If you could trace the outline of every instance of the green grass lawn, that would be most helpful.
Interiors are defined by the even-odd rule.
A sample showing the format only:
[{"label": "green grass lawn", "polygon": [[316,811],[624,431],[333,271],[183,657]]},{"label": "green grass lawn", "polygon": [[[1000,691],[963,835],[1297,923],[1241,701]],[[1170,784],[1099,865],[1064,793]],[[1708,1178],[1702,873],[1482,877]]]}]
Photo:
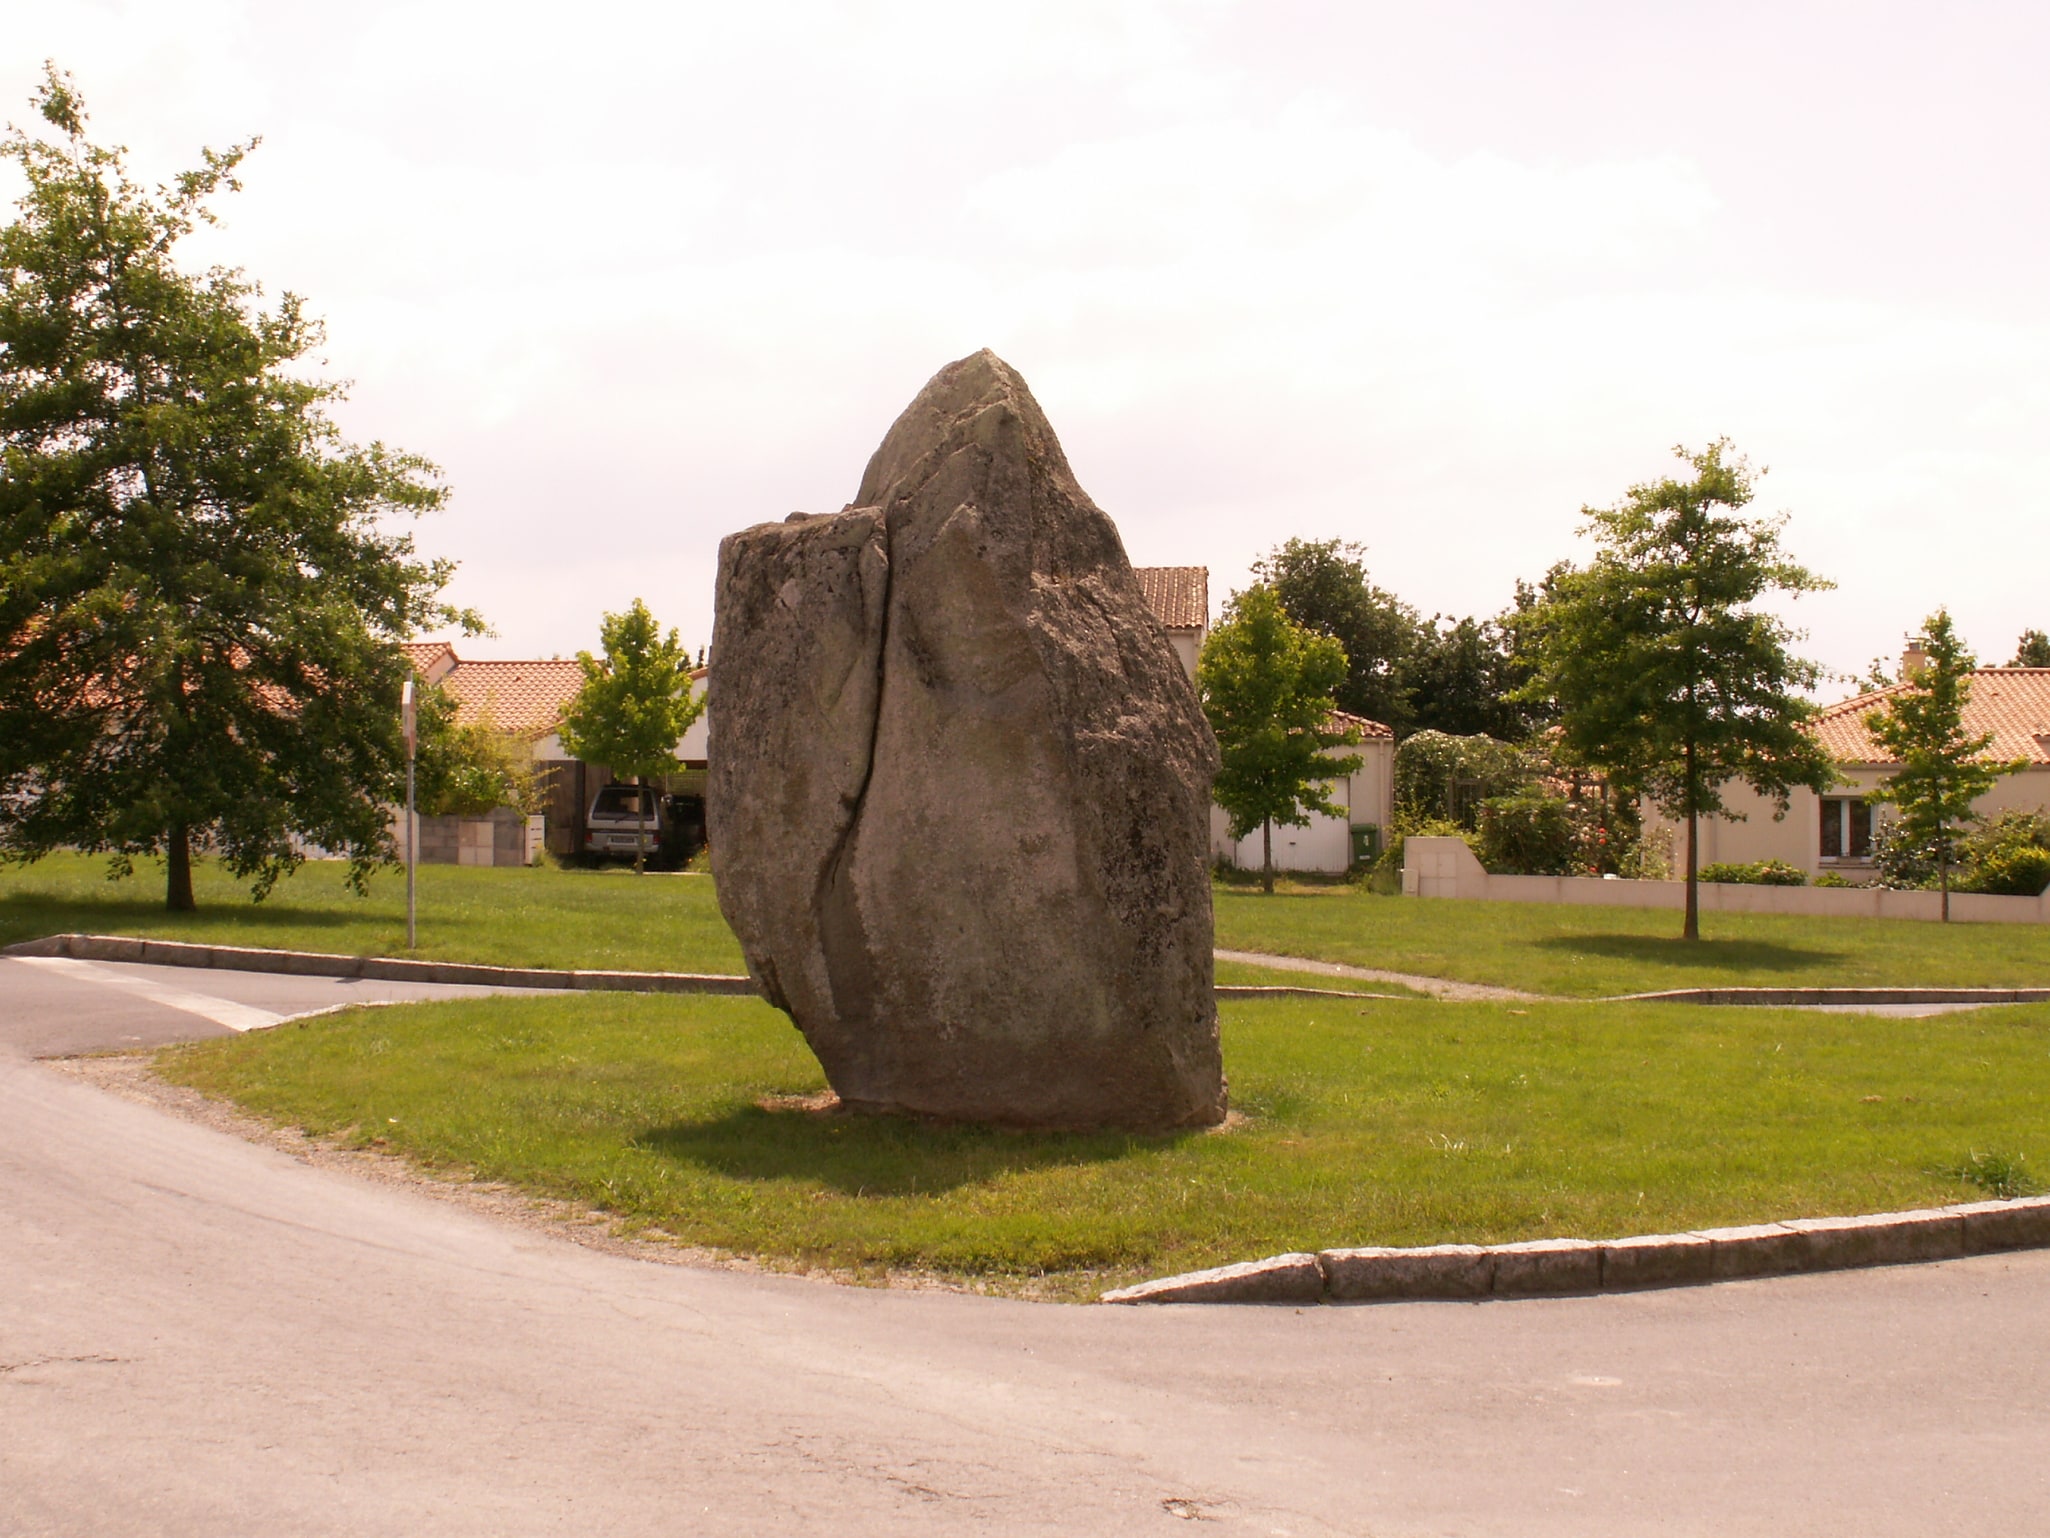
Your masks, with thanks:
[{"label": "green grass lawn", "polygon": [[[1589,997],[1688,986],[2050,986],[2050,926],[1918,923],[1909,921],[1703,914],[1701,943],[1679,941],[1677,912],[1377,897],[1351,886],[1286,887],[1271,897],[1238,885],[1215,890],[1217,944],[1225,948],[1307,957],[1570,997]],[[742,960],[706,876],[436,866],[420,869],[420,956],[522,966],[740,972]],[[404,955],[404,882],[400,872],[380,872],[367,899],[347,892],[338,863],[311,861],[261,905],[216,867],[202,861],[195,875],[200,912],[177,916],[162,909],[161,868],[144,862],[135,880],[108,883],[101,860],[57,855],[31,866],[0,868],[0,944],[70,929],[359,954]],[[1315,976],[1224,968],[1219,980],[1343,987]]]},{"label": "green grass lawn", "polygon": [[1302,888],[1273,894],[1221,887],[1215,893],[1217,943],[1221,948],[1300,956],[1563,996],[1588,997],[1701,986],[2050,986],[2050,926],[1702,913],[1700,942],[1681,942],[1678,911],[1382,897],[1345,887]]},{"label": "green grass lawn", "polygon": [[[739,945],[719,912],[709,876],[676,874],[634,875],[623,866],[603,870],[511,869],[422,865],[417,880],[419,957],[528,967],[742,972]],[[209,861],[195,863],[196,914],[173,914],[164,909],[161,864],[139,861],[134,879],[110,883],[102,859],[57,854],[30,866],[0,868],[0,944],[66,931],[133,934],[182,940],[363,955],[405,956],[405,881],[401,871],[377,872],[366,898],[348,892],[340,862],[308,862],[261,903],[251,903],[245,888]]]},{"label": "green grass lawn", "polygon": [[1078,1298],[1138,1278],[1304,1247],[1626,1234],[1803,1215],[1885,1210],[1983,1195],[1952,1173],[1975,1154],[2050,1164],[2050,1007],[2032,1006],[1909,1020],[1762,1010],[1559,1003],[1523,1007],[1332,999],[1226,1003],[1222,1012],[1233,1103],[1245,1120],[1227,1130],[1164,1136],[1030,1134],[765,1109],[758,1101],[820,1090],[823,1078],[795,1031],[765,1004],[703,997],[580,996],[370,1009],[164,1052],[161,1072],[279,1122],[392,1150],[422,1164],[595,1205],[640,1228],[790,1266],[936,1272],[993,1288]]}]

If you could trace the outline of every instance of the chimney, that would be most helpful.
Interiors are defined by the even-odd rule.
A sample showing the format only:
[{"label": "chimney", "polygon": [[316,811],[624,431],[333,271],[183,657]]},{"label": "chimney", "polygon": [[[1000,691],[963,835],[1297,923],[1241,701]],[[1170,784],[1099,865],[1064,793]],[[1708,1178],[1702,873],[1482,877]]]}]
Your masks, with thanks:
[{"label": "chimney", "polygon": [[1901,661],[1900,678],[1902,682],[1913,683],[1929,663],[1924,637],[1910,636],[1906,638]]}]

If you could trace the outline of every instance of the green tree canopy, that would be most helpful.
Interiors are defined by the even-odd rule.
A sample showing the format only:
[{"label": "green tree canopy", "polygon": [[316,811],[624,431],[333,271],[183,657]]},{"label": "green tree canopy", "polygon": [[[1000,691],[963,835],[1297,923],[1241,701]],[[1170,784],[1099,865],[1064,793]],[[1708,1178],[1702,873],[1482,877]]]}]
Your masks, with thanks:
[{"label": "green tree canopy", "polygon": [[1863,724],[1900,764],[1871,799],[1896,806],[1903,836],[1911,846],[1932,852],[1937,866],[1943,921],[1950,916],[1951,869],[1956,864],[1960,834],[1980,820],[1974,803],[2001,778],[2026,768],[2027,760],[1993,761],[1984,757],[1994,738],[1991,733],[1967,737],[1962,725],[1976,659],[1958,636],[1946,610],[1940,609],[1925,622],[1923,667],[1887,700],[1885,709],[1867,714]]},{"label": "green tree canopy", "polygon": [[1412,655],[1424,641],[1427,630],[1414,609],[1370,582],[1363,560],[1366,547],[1336,540],[1313,541],[1291,538],[1253,565],[1256,580],[1272,592],[1291,621],[1337,641],[1346,660],[1345,672],[1330,692],[1340,709],[1389,726],[1401,737],[1411,728],[1414,716],[1407,670]]},{"label": "green tree canopy", "polygon": [[[637,784],[677,769],[676,745],[704,708],[704,695],[692,695],[689,656],[673,628],[664,637],[645,603],[637,597],[626,612],[604,614],[601,625],[602,662],[587,651],[577,653],[585,680],[565,716],[559,735],[565,749],[578,759],[607,766],[616,775],[632,776]],[[636,850],[636,870],[643,868],[645,848]]]},{"label": "green tree canopy", "polygon": [[154,193],[129,180],[122,151],[89,142],[85,107],[68,77],[51,67],[33,102],[50,138],[10,128],[0,146],[26,183],[15,220],[0,230],[0,857],[29,861],[61,846],[113,853],[119,871],[136,855],[165,854],[169,906],[193,907],[190,861],[195,847],[210,847],[262,897],[312,843],[349,856],[356,885],[391,851],[387,812],[404,770],[397,707],[406,665],[395,643],[424,626],[478,622],[440,602],[450,563],[421,560],[390,521],[439,507],[446,493],[426,460],[382,447],[345,444],[323,409],[343,392],[294,368],[322,339],[321,327],[288,292],[270,309],[240,270],[183,271],[174,254],[256,141],[216,153]]},{"label": "green tree canopy", "polygon": [[1352,774],[1363,762],[1358,755],[1335,756],[1328,750],[1358,741],[1355,731],[1333,729],[1334,691],[1346,676],[1346,657],[1339,643],[1291,620],[1273,589],[1258,584],[1232,597],[1220,622],[1207,636],[1198,662],[1197,681],[1205,712],[1219,743],[1221,766],[1213,791],[1235,841],[1263,828],[1263,886],[1273,891],[1272,825],[1307,826],[1310,814],[1343,815],[1330,798],[1325,782]]},{"label": "green tree canopy", "polygon": [[2030,629],[2024,631],[2018,639],[2016,655],[2009,665],[2019,667],[2050,667],[2050,636],[2040,630]]},{"label": "green tree canopy", "polygon": [[1837,777],[1828,755],[1803,727],[1815,709],[1802,695],[1822,677],[1820,667],[1791,653],[1797,634],[1755,604],[1771,593],[1801,594],[1830,586],[1783,554],[1779,541],[1785,518],[1759,519],[1739,514],[1752,498],[1752,471],[1724,439],[1697,453],[1675,449],[1693,474],[1634,485],[1617,507],[1582,510],[1600,551],[1586,568],[1559,572],[1551,597],[1532,609],[1526,622],[1536,672],[1524,694],[1557,706],[1561,757],[1607,774],[1620,788],[1643,792],[1686,829],[1684,936],[1698,939],[1698,822],[1703,815],[1726,815],[1724,788],[1740,780],[1786,807],[1793,786],[1827,789]]}]

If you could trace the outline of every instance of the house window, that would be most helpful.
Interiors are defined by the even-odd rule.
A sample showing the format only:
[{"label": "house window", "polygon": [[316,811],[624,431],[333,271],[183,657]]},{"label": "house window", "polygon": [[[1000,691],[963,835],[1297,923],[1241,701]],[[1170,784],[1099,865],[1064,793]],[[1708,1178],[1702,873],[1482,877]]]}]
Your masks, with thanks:
[{"label": "house window", "polygon": [[1821,799],[1821,831],[1820,854],[1823,859],[1869,860],[1872,853],[1872,805],[1861,796]]}]

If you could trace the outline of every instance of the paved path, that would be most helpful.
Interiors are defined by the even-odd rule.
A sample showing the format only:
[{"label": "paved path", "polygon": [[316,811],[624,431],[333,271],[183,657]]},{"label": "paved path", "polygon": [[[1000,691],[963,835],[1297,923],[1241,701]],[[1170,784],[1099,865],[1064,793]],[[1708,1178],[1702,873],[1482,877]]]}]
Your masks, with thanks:
[{"label": "paved path", "polygon": [[[1057,1307],[649,1264],[485,1218],[411,1190],[316,1167],[123,1100],[23,1057],[31,1042],[148,1039],[228,1028],[103,981],[0,962],[0,1534],[898,1534],[1171,1534],[1189,1531],[1285,1535],[2018,1534],[2050,1530],[2050,1252],[1660,1293],[1511,1303],[1291,1309]],[[303,1001],[292,980],[207,974],[212,997],[279,1014]]]},{"label": "paved path", "polygon": [[1497,986],[1453,981],[1440,978],[1281,955],[1219,949],[1214,952],[1216,960],[1271,969],[1400,985],[1434,998],[1452,1001],[1547,1001],[1552,997]]}]

